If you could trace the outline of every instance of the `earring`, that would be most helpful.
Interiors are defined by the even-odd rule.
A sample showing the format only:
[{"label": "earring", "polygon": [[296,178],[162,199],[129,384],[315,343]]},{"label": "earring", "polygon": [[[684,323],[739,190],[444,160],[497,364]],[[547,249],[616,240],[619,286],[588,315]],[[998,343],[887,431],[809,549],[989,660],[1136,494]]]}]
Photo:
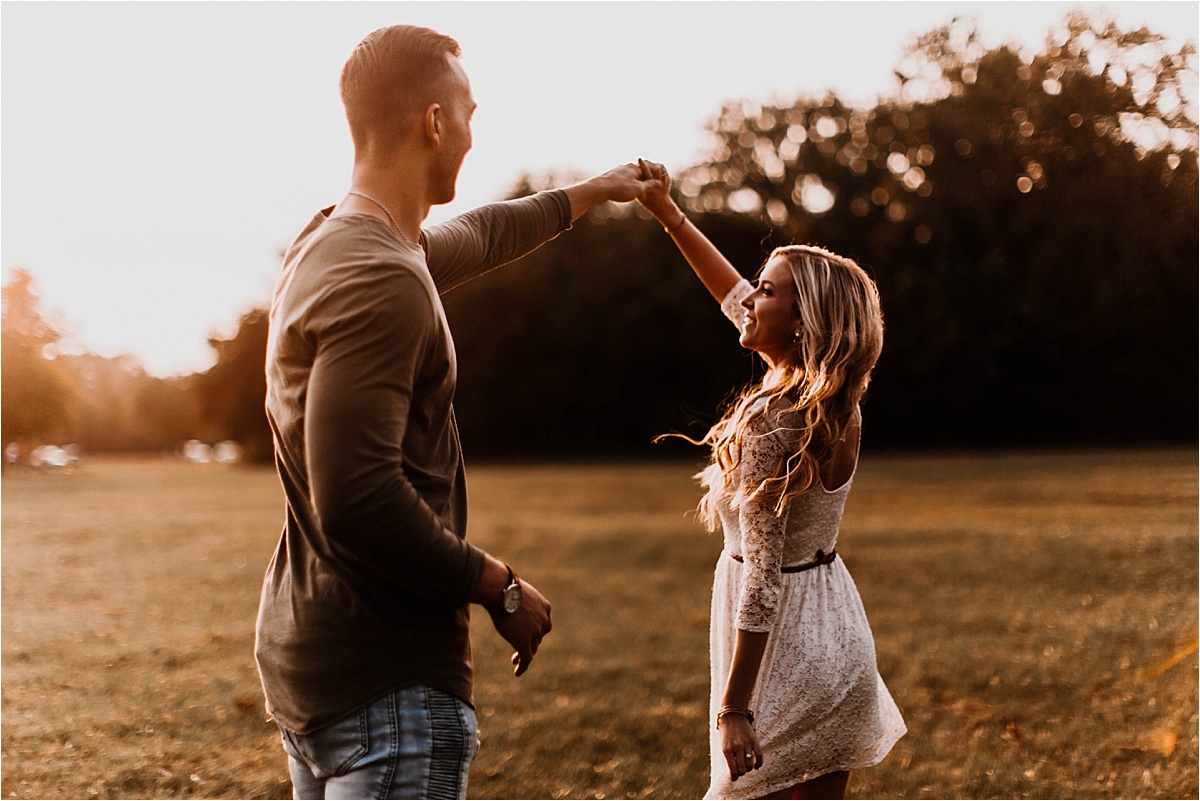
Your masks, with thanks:
[{"label": "earring", "polygon": [[793,335],[793,340],[794,342],[798,342],[801,336],[801,332],[798,330],[796,330]]}]

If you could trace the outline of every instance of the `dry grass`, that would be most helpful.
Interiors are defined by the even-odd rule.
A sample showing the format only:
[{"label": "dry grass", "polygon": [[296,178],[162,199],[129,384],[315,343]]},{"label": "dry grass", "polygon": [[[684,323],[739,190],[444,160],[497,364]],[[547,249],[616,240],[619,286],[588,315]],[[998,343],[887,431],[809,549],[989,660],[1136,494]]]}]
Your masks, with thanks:
[{"label": "dry grass", "polygon": [[[839,548],[856,578],[876,635],[881,668],[911,730],[882,765],[853,777],[850,792],[856,797],[1197,797],[1197,470],[1195,450],[1129,453],[866,458],[852,494]],[[9,474],[3,481],[3,796],[8,797],[285,797],[290,791],[276,734],[264,717],[251,650],[259,584],[282,519],[280,491],[270,470],[189,467],[166,461],[96,461],[71,474]],[[707,605],[711,570],[720,541],[700,531],[687,513],[697,499],[688,464],[619,466],[477,467],[471,470],[472,539],[509,559],[555,603],[555,629],[527,677],[508,676],[506,649],[482,619],[475,632],[478,709],[485,746],[471,773],[473,798],[699,797],[707,784]]]}]

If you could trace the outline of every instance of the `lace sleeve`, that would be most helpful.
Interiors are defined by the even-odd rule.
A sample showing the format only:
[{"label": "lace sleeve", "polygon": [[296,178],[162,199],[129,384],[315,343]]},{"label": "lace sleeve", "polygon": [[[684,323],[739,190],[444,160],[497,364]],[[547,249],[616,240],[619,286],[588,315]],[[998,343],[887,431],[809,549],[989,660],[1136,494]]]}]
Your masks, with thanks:
[{"label": "lace sleeve", "polygon": [[745,311],[740,304],[754,290],[750,282],[743,278],[730,290],[721,302],[721,310],[730,321],[740,330]]},{"label": "lace sleeve", "polygon": [[[788,511],[777,517],[773,502],[751,497],[741,503],[738,510],[742,535],[743,579],[736,615],[736,627],[741,630],[759,632],[770,631],[774,623],[782,585],[780,572]],[[781,438],[773,433],[751,435],[747,442],[742,465],[740,492],[751,495],[763,481],[771,477],[779,463],[785,458],[787,450]]]}]

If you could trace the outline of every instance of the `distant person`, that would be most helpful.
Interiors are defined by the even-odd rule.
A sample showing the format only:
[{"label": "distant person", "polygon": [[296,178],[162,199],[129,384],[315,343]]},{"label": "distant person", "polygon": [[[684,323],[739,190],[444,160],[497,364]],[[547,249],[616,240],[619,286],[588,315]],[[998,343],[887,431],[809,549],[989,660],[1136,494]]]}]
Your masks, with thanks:
[{"label": "distant person", "polygon": [[640,201],[665,228],[727,317],[741,329],[740,344],[763,358],[767,368],[762,380],[744,390],[700,443],[712,445],[711,463],[700,476],[707,490],[699,509],[710,529],[723,528],[724,548],[715,571],[710,629],[711,685],[711,779],[707,798],[842,798],[851,770],[878,764],[907,729],[878,672],[873,639],[855,583],[836,553],[838,529],[857,463],[861,429],[859,405],[882,347],[883,323],[876,286],[855,262],[814,246],[776,248],[752,287],[669,198],[670,177],[661,165],[645,162],[642,175],[654,182]]},{"label": "distant person", "polygon": [[373,31],[353,51],[341,74],[341,92],[355,148],[350,190],[338,205],[319,212],[289,248],[272,298],[267,364],[267,411],[286,500],[286,525],[266,573],[257,623],[256,654],[268,710],[280,727],[296,798],[462,798],[478,741],[473,709],[467,604],[483,605],[499,634],[514,647],[515,675],[523,675],[551,626],[550,603],[507,564],[466,542],[466,497],[463,466],[452,403],[456,378],[455,352],[439,295],[554,238],[597,202],[634,200],[645,189],[637,165],[627,165],[576,185],[483,207],[422,231],[430,207],[454,199],[457,174],[472,143],[471,120],[475,105],[455,40],[422,27],[396,26]]}]

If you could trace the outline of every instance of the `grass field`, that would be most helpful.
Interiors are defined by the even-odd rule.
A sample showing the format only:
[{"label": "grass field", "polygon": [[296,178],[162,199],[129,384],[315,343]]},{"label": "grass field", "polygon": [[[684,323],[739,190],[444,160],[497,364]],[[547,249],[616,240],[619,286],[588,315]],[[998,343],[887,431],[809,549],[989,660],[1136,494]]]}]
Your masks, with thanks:
[{"label": "grass field", "polygon": [[[863,458],[838,546],[858,584],[876,636],[880,669],[906,718],[910,730],[883,764],[851,778],[850,796],[890,798],[1193,798],[1197,797],[1197,453],[1180,451]],[[291,793],[277,736],[264,715],[251,647],[260,580],[282,522],[281,492],[271,470],[95,459],[71,474],[13,473],[3,477],[3,749],[0,793],[7,798],[172,797],[286,797]],[[707,602],[719,537],[702,532],[689,513],[698,497],[690,463],[622,466],[482,466],[469,469],[472,540],[508,559],[554,602],[555,627],[526,678],[512,679],[503,643],[480,616],[474,632],[482,751],[472,770],[470,796],[480,798],[697,798],[707,786]]]}]

